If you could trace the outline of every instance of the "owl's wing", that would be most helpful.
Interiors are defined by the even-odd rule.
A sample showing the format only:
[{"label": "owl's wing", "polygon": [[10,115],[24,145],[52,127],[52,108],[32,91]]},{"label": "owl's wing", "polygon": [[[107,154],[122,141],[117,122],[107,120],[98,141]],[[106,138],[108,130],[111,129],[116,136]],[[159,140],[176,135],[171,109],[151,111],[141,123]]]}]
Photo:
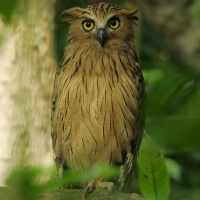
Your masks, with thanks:
[{"label": "owl's wing", "polygon": [[138,93],[138,100],[137,98],[138,106],[138,114],[136,123],[136,127],[134,127],[134,133],[135,139],[131,142],[132,152],[129,152],[125,155],[124,162],[120,169],[120,173],[118,182],[120,183],[120,187],[123,191],[130,192],[130,186],[133,174],[132,174],[136,166],[136,162],[140,146],[142,139],[143,132],[145,121],[144,103],[145,99],[145,89],[144,80],[141,69],[136,56],[135,61],[134,74],[136,75],[135,78],[135,82]]},{"label": "owl's wing", "polygon": [[52,129],[51,135],[52,139],[52,143],[54,154],[54,158],[56,165],[57,168],[60,175],[62,175],[64,166],[63,153],[61,139],[58,133],[57,126],[58,128],[57,121],[57,104],[58,92],[59,92],[58,88],[60,73],[62,70],[62,65],[60,65],[59,68],[58,68],[55,76],[53,93],[52,98],[52,111],[51,113]]}]

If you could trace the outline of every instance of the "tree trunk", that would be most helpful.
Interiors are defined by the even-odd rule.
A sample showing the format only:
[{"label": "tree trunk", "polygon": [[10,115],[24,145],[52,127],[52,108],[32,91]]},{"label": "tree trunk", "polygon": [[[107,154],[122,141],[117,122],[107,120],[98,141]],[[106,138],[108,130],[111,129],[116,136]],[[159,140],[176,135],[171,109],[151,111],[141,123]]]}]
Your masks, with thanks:
[{"label": "tree trunk", "polygon": [[[42,0],[38,1],[32,0],[21,0],[15,13],[10,27],[7,27],[6,35],[4,41],[1,45],[0,52],[2,53],[0,57],[1,69],[0,92],[1,96],[3,96],[1,104],[0,127],[4,127],[0,129],[0,146],[3,147],[0,156],[0,172],[5,175],[14,167],[24,165],[49,165],[53,163],[53,158],[51,144],[51,124],[50,120],[51,104],[51,96],[53,85],[53,78],[55,73],[56,65],[53,43],[54,23],[54,0]],[[0,184],[3,185],[3,179]],[[3,178],[0,173],[1,180]]]},{"label": "tree trunk", "polygon": [[12,36],[11,29],[7,26],[6,26],[1,18],[0,19],[0,111],[1,109],[0,116],[0,185],[3,185],[3,181],[6,177],[8,169],[10,168],[11,148],[12,145],[10,141],[11,133],[11,125],[13,110],[13,102],[12,98],[13,94],[12,85],[14,85],[13,82],[13,74],[14,68],[12,64],[14,60],[14,39]]}]

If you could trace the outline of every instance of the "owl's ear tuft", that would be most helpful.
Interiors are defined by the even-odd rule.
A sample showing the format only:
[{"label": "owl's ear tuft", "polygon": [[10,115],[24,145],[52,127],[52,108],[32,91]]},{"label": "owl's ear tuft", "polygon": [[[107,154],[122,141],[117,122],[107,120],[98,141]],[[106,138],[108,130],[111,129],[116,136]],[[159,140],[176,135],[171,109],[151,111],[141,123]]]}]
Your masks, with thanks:
[{"label": "owl's ear tuft", "polygon": [[77,7],[73,7],[75,8],[68,9],[63,11],[60,16],[60,19],[65,22],[65,21],[70,22],[71,22],[76,19],[78,18],[78,14],[81,8]]},{"label": "owl's ear tuft", "polygon": [[139,19],[136,15],[136,14],[138,11],[139,10],[133,11],[128,11],[124,10],[123,9],[122,14],[127,17],[130,21],[136,25],[139,23],[137,23]]},{"label": "owl's ear tuft", "polygon": [[137,9],[136,11],[130,12],[129,17],[129,19],[136,25],[139,23],[136,23],[140,20],[139,19],[136,15],[136,14],[138,11]]}]

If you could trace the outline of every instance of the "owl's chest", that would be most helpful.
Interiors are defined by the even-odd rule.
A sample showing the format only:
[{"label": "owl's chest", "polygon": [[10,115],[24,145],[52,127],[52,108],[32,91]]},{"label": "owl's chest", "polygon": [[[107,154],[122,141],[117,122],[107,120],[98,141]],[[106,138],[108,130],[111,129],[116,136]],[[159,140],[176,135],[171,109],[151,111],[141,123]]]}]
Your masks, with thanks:
[{"label": "owl's chest", "polygon": [[111,112],[108,114],[113,116],[119,114],[116,112],[122,112],[118,109],[125,107],[129,109],[132,109],[136,107],[138,92],[135,84],[134,79],[130,79],[127,75],[123,74],[116,76],[113,74],[112,76],[108,75],[109,76],[96,76],[90,77],[78,75],[71,79],[67,87],[63,87],[62,94],[60,95],[63,102],[63,106],[67,107],[74,115],[82,115],[84,118],[84,120],[92,120],[96,121],[104,116],[106,112]]},{"label": "owl's chest", "polygon": [[[119,58],[114,54],[105,54],[102,56],[97,57],[97,54],[91,53],[90,59],[85,58],[78,56],[77,61],[73,60],[69,61],[63,72],[57,77],[58,97],[57,106],[59,110],[58,114],[63,120],[66,127],[70,127],[72,122],[78,122],[74,127],[77,131],[92,127],[89,129],[94,129],[102,132],[105,127],[105,123],[107,124],[107,128],[114,130],[112,124],[120,120],[121,122],[125,118],[125,120],[131,123],[134,117],[133,115],[137,115],[137,105],[138,91],[133,69],[134,63],[129,63],[131,66],[125,66],[124,63],[128,63],[124,56]],[[118,129],[119,133],[122,130]],[[94,62],[95,58],[97,62]],[[109,132],[110,130],[105,131]]]},{"label": "owl's chest", "polygon": [[101,158],[106,162],[110,160],[110,152],[117,150],[117,146],[121,146],[122,150],[129,151],[130,147],[130,142],[134,136],[133,135],[133,126],[135,126],[137,115],[137,90],[133,79],[131,79],[126,75],[122,74],[117,76],[97,76],[89,77],[85,76],[83,80],[83,76],[77,74],[63,86],[58,98],[58,106],[59,104],[57,115],[62,119],[57,130],[61,130],[60,135],[63,142],[70,142],[70,146],[74,148],[73,155],[74,159],[82,157],[82,162],[87,163],[84,165],[89,165],[91,158],[95,163],[99,157],[98,153],[103,150],[108,153],[105,154],[105,158]]}]

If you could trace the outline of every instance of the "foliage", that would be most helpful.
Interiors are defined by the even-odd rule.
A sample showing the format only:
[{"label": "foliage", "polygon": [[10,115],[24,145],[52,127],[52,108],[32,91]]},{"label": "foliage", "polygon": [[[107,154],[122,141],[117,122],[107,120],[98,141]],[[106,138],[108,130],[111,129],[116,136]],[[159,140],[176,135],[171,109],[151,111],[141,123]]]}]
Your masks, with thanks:
[{"label": "foliage", "polygon": [[163,155],[153,142],[148,135],[145,135],[142,142],[140,150],[138,162],[139,168],[139,182],[141,190],[144,196],[147,200],[167,200],[169,195],[169,176],[165,162],[164,156]]},{"label": "foliage", "polygon": [[193,70],[194,66],[186,66],[182,61],[182,57],[175,57],[171,53],[168,44],[162,35],[157,31],[144,22],[141,28],[141,54],[140,58],[143,69],[146,85],[147,98],[146,105],[146,130],[153,140],[164,154],[166,158],[166,163],[171,179],[170,183],[171,187],[171,191],[169,199],[191,199],[195,200],[199,199],[199,192],[196,192],[200,185],[200,178],[198,170],[200,166],[200,148],[199,144],[200,138],[200,111],[199,107],[200,93],[200,74],[196,71]]},{"label": "foliage", "polygon": [[176,181],[177,182],[179,182],[181,179],[181,167],[175,160],[168,158],[165,159],[165,160],[167,168],[172,179]]},{"label": "foliage", "polygon": [[[192,73],[188,70],[182,69],[176,69],[176,66],[169,65],[167,62],[165,67],[161,61],[160,65],[164,69],[160,69],[160,74],[162,74],[161,79],[148,84],[147,85],[148,93],[147,108],[147,112],[149,116],[147,118],[147,128],[151,128],[152,135],[156,141],[161,145],[159,146],[167,151],[177,150],[181,149],[182,150],[199,150],[199,145],[200,135],[195,131],[200,129],[200,109],[193,109],[198,107],[200,96],[200,92],[198,84],[199,82],[199,75]],[[150,82],[147,77],[147,83]],[[192,138],[196,138],[195,140]]]},{"label": "foliage", "polygon": [[10,0],[8,1],[4,0],[0,0],[0,6],[1,4],[0,8],[0,12],[4,17],[6,20],[6,21],[10,22],[11,18],[12,15],[15,8],[16,8],[16,4],[17,5],[19,0]]},{"label": "foliage", "polygon": [[191,9],[191,13],[192,19],[196,20],[195,21],[200,19],[200,1],[199,0],[195,0],[195,1],[192,6]]},{"label": "foliage", "polygon": [[118,170],[114,167],[103,165],[99,165],[93,167],[90,171],[86,172],[77,171],[69,172],[62,177],[63,178],[58,177],[55,168],[43,168],[35,167],[19,168],[14,170],[7,179],[7,184],[11,192],[9,198],[17,200],[33,200],[39,197],[48,191],[58,188],[62,186],[68,186],[72,187],[72,185],[83,184],[89,180],[98,179],[99,177],[103,177],[109,179],[117,175]]}]

